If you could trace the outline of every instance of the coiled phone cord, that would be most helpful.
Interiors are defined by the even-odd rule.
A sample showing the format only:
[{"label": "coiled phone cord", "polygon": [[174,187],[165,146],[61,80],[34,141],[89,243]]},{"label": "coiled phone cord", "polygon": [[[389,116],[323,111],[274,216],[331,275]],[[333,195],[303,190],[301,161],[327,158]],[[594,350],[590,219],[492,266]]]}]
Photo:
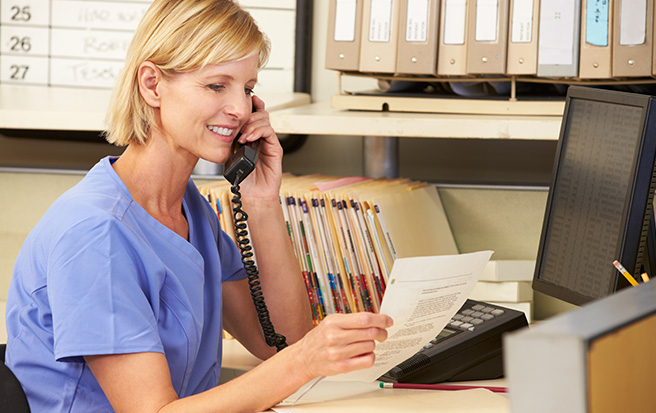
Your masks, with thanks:
[{"label": "coiled phone cord", "polygon": [[[246,223],[248,216],[242,208],[240,189],[239,184],[232,184],[231,191],[235,197],[232,198],[233,208],[234,225],[238,245],[241,255],[241,260],[247,274],[250,291],[263,332],[267,345],[274,347],[279,351],[288,346],[285,336],[276,332],[270,319],[269,314],[260,285],[259,276],[259,272],[253,258],[252,246],[248,237],[248,232]],[[239,178],[234,182],[240,182]]]}]

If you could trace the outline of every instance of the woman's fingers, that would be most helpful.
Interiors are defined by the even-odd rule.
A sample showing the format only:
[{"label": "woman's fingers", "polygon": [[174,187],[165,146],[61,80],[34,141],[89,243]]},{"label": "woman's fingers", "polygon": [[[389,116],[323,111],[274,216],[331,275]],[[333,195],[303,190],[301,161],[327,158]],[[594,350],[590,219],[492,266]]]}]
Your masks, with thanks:
[{"label": "woman's fingers", "polygon": [[374,352],[376,343],[387,339],[387,333],[386,329],[392,325],[392,319],[386,315],[367,313],[357,313],[353,314],[335,314],[327,317],[300,342],[304,346],[301,350],[308,359],[308,369],[318,375],[332,375],[370,367],[372,366],[375,360]]},{"label": "woman's fingers", "polygon": [[257,96],[256,95],[252,95],[253,111],[254,112],[260,112],[265,110],[265,105],[264,101]]}]

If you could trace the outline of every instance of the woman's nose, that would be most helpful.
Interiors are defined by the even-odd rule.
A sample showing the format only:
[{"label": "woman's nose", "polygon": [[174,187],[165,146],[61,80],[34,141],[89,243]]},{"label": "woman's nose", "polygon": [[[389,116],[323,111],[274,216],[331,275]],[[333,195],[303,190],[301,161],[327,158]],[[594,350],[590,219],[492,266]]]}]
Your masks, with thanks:
[{"label": "woman's nose", "polygon": [[226,112],[230,115],[238,119],[244,119],[251,113],[252,109],[252,97],[243,95],[241,96],[236,96],[230,98],[225,107]]}]

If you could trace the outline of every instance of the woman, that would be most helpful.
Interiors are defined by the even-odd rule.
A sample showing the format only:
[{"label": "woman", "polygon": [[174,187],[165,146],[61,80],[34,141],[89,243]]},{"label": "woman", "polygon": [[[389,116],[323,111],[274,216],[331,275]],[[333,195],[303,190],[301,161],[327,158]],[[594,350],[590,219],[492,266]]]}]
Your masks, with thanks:
[{"label": "woman", "polygon": [[[261,100],[252,95],[258,71],[268,58],[268,44],[250,16],[230,0],[155,0],[136,31],[109,112],[108,141],[127,148],[119,158],[107,157],[94,166],[83,180],[56,201],[28,237],[17,259],[7,304],[8,349],[7,362],[25,388],[32,411],[126,411],[149,412],[182,411],[262,411],[278,402],[315,377],[341,373],[372,366],[375,341],[384,341],[391,320],[388,316],[367,313],[330,316],[313,330],[304,285],[286,233],[278,197],[281,180],[282,151]],[[250,233],[257,255],[263,290],[274,325],[292,344],[278,353],[265,344],[235,245],[218,227],[218,220],[189,178],[199,158],[223,164],[231,153],[231,144],[240,131],[242,143],[260,140],[260,154],[255,171],[242,183],[244,209],[248,212]],[[250,352],[266,361],[253,370],[221,386],[217,386],[221,360],[221,328],[235,336]]]}]

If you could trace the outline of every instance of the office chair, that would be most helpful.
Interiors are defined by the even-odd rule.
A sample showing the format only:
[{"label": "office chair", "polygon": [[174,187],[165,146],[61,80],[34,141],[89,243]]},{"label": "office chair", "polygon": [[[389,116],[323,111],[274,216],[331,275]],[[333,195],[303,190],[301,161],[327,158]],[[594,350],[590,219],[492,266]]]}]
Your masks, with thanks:
[{"label": "office chair", "polygon": [[29,413],[30,411],[29,405],[23,389],[19,381],[9,368],[5,364],[5,360],[6,344],[2,343],[0,347],[0,405],[4,411],[19,413]]}]

